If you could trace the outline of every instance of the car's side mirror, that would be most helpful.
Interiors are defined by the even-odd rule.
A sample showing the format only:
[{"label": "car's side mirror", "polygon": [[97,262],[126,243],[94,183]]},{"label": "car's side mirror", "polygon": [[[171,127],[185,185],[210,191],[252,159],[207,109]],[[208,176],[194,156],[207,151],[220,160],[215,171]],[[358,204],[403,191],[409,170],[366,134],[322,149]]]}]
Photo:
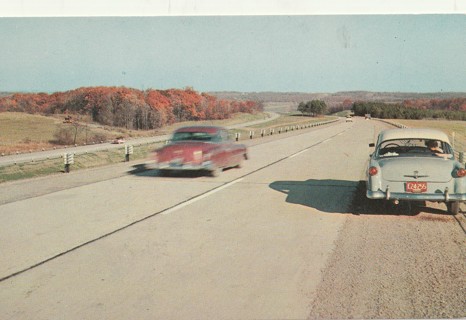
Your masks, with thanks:
[{"label": "car's side mirror", "polygon": [[369,147],[375,147],[375,143],[371,143],[370,142]]}]

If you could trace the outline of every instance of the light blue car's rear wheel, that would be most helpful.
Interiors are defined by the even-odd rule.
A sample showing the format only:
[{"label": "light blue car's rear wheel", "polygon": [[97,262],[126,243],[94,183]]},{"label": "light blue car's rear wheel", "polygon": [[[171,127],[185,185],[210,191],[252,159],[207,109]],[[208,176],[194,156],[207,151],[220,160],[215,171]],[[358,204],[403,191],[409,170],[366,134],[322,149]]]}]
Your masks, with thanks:
[{"label": "light blue car's rear wheel", "polygon": [[452,202],[447,202],[447,206],[448,210],[451,214],[456,215],[459,213],[460,202],[458,201],[454,201]]}]

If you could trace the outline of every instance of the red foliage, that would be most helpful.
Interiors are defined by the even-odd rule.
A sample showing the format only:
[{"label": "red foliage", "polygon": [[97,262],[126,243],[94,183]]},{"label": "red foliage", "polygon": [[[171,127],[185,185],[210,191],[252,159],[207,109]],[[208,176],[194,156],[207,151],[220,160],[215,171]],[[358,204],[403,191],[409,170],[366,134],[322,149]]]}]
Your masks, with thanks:
[{"label": "red foliage", "polygon": [[430,110],[436,110],[459,111],[466,111],[466,98],[453,98],[451,99],[426,99],[406,100],[403,102],[403,106],[417,109]]},{"label": "red foliage", "polygon": [[14,111],[49,114],[55,113],[74,114],[89,114],[94,121],[104,124],[140,129],[150,129],[159,127],[179,121],[194,120],[221,119],[227,118],[237,112],[246,112],[251,113],[262,110],[262,105],[252,101],[234,101],[220,100],[205,93],[199,93],[190,88],[183,89],[155,90],[151,89],[144,91],[123,87],[84,87],[69,91],[50,94],[42,93],[26,94],[20,93],[0,98],[0,111]]}]

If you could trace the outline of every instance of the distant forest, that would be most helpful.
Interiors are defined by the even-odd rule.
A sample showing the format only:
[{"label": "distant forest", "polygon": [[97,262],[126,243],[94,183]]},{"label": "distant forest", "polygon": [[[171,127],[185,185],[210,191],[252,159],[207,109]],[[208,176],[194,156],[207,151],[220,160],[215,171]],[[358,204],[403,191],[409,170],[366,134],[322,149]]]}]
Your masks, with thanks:
[{"label": "distant forest", "polygon": [[295,110],[299,110],[301,105],[308,104],[313,101],[322,101],[325,105],[328,113],[334,113],[345,110],[352,110],[357,115],[371,114],[373,117],[397,119],[397,118],[412,119],[438,118],[456,120],[466,120],[466,93],[458,92],[420,93],[388,92],[348,91],[347,92],[323,93],[281,92],[211,92],[211,94],[223,99],[233,99],[240,100],[244,99],[257,100],[267,103],[282,103],[287,104]]},{"label": "distant forest", "polygon": [[125,87],[84,87],[69,91],[52,93],[0,93],[0,111],[15,111],[31,113],[81,115],[89,115],[92,121],[102,124],[133,129],[153,129],[177,122],[193,120],[212,120],[229,118],[232,114],[240,112],[251,113],[263,111],[265,103],[276,102],[288,104],[293,110],[297,110],[300,103],[317,100],[324,103],[328,112],[333,113],[343,110],[352,110],[357,116],[370,113],[373,117],[394,119],[401,118],[409,119],[438,118],[466,121],[466,93],[395,93],[358,91],[329,93],[257,92],[222,92],[198,93],[191,88],[162,90],[149,89],[144,91]]},{"label": "distant forest", "polygon": [[108,125],[130,129],[153,129],[177,122],[193,120],[212,120],[229,118],[232,114],[240,112],[249,113],[255,113],[263,110],[262,103],[253,101],[232,101],[221,99],[205,93],[199,93],[190,88],[182,89],[156,90],[151,89],[143,91],[124,87],[84,87],[74,90],[50,94],[44,93],[16,93],[0,95],[0,112],[8,111],[48,114],[89,115],[93,121],[104,125]]},{"label": "distant forest", "polygon": [[427,100],[423,99],[415,100],[407,100],[400,104],[390,104],[378,102],[354,102],[351,109],[356,116],[363,116],[370,113],[372,117],[387,119],[438,119],[459,120],[466,121],[466,98],[456,98],[454,99],[447,99],[441,100],[437,99]]},{"label": "distant forest", "polygon": [[220,99],[237,100],[244,100],[261,101],[265,103],[272,102],[276,103],[280,102],[293,104],[297,106],[301,102],[316,100],[323,100],[330,109],[339,107],[343,104],[347,105],[357,101],[362,102],[381,102],[391,104],[402,103],[406,101],[416,101],[445,100],[460,98],[466,98],[466,92],[449,92],[427,93],[388,92],[352,91],[347,91],[331,93],[317,93],[295,92],[208,92]]}]

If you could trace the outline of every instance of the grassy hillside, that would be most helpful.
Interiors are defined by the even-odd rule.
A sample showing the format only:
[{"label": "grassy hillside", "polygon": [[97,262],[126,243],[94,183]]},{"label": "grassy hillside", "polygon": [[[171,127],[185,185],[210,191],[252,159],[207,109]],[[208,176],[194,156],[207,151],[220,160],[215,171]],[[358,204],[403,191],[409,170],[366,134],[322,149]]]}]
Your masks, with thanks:
[{"label": "grassy hillside", "polygon": [[6,155],[18,152],[25,152],[45,150],[64,146],[55,142],[57,130],[64,129],[70,130],[73,134],[77,129],[76,144],[80,145],[87,144],[94,142],[111,140],[118,136],[123,136],[127,139],[139,137],[161,135],[170,133],[177,127],[197,123],[224,125],[228,125],[260,119],[265,117],[264,113],[250,114],[240,113],[235,115],[230,119],[210,121],[190,122],[184,122],[154,130],[129,130],[121,128],[100,125],[91,122],[87,119],[82,118],[75,124],[63,123],[65,116],[61,115],[47,116],[35,115],[19,112],[0,112],[0,154]]}]

